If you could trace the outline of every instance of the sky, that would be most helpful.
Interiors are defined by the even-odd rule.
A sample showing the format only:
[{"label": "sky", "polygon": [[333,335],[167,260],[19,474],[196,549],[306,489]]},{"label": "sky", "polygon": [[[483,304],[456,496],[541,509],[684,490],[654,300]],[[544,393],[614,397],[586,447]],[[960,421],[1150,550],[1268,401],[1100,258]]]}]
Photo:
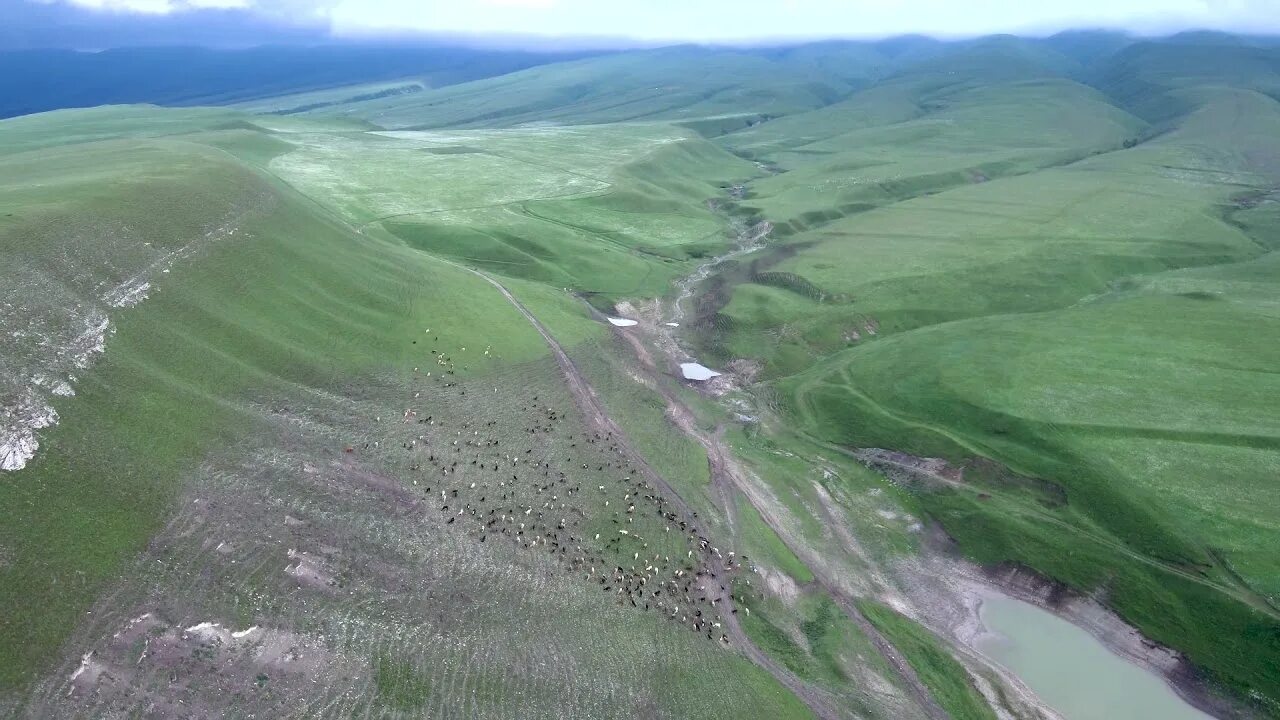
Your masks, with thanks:
[{"label": "sky", "polygon": [[863,38],[919,33],[943,37],[961,37],[995,33],[1046,34],[1072,28],[1111,28],[1143,34],[1166,34],[1194,28],[1263,34],[1280,33],[1280,0],[23,0],[29,3],[74,6],[112,16],[116,22],[131,16],[179,15],[221,10],[278,23],[322,27],[339,37],[416,33],[439,34],[628,38],[651,42],[731,42],[852,37]]}]

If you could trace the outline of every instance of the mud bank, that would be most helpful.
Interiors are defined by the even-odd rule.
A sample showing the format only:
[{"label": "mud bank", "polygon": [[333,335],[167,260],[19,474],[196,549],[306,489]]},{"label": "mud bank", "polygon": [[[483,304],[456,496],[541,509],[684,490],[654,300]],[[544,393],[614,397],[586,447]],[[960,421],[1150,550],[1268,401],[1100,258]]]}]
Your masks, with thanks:
[{"label": "mud bank", "polygon": [[1196,710],[1224,720],[1255,718],[1261,715],[1217,691],[1180,653],[1146,638],[1097,599],[1083,595],[1026,568],[1010,565],[984,569],[960,557],[953,543],[935,527],[921,556],[904,562],[893,569],[909,599],[923,615],[921,620],[965,649],[993,661],[981,645],[991,635],[982,618],[982,604],[994,598],[1010,598],[1030,604],[1065,621],[1093,637],[1112,654],[1164,681],[1179,698]]}]

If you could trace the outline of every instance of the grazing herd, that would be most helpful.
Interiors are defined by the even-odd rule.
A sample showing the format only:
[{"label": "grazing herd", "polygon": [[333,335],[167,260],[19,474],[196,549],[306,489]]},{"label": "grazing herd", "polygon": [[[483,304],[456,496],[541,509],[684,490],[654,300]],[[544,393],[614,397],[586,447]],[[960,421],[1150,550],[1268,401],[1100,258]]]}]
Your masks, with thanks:
[{"label": "grazing herd", "polygon": [[[453,379],[456,368],[452,358],[433,348],[430,352],[437,370],[414,372],[436,386],[428,398],[414,391],[414,405],[401,412],[401,423],[417,425],[413,437],[400,443],[409,454],[409,479],[428,504],[439,523],[471,534],[480,542],[507,542],[525,550],[549,553],[569,572],[614,598],[616,604],[662,614],[711,640],[730,643],[723,615],[735,614],[732,579],[748,558],[720,550],[697,528],[697,515],[663,497],[631,464],[623,444],[609,430],[565,432],[566,413],[533,396],[522,401],[502,400],[509,406],[494,419],[458,420],[459,415],[478,413],[486,404],[466,398],[466,388]],[[447,409],[432,413],[430,403]]]}]

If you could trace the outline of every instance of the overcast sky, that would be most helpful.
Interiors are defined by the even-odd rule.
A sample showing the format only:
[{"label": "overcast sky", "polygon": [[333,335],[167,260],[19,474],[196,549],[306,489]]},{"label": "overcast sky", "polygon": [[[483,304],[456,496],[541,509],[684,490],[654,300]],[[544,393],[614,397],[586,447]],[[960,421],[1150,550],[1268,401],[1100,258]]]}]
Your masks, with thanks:
[{"label": "overcast sky", "polygon": [[968,36],[1000,32],[1043,34],[1071,28],[1116,28],[1144,34],[1163,34],[1189,29],[1213,29],[1260,34],[1280,33],[1280,0],[26,0],[30,2],[73,4],[118,15],[122,13],[179,14],[202,8],[235,8],[281,22],[326,26],[340,36],[394,33],[442,33],[628,37],[650,41],[728,41],[846,37],[880,37],[914,32],[939,36]]}]

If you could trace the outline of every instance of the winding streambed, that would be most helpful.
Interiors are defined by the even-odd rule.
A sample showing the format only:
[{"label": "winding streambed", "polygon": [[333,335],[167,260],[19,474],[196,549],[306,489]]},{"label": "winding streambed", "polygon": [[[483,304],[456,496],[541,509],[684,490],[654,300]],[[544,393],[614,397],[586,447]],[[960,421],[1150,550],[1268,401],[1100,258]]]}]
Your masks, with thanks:
[{"label": "winding streambed", "polygon": [[716,268],[728,261],[754,252],[764,247],[764,241],[772,227],[768,223],[749,225],[738,219],[731,219],[736,243],[732,250],[714,257],[698,266],[693,273],[674,282],[678,293],[671,304],[671,314],[665,324],[669,327],[675,327],[686,318],[685,304],[692,296],[699,284],[708,279]]}]

